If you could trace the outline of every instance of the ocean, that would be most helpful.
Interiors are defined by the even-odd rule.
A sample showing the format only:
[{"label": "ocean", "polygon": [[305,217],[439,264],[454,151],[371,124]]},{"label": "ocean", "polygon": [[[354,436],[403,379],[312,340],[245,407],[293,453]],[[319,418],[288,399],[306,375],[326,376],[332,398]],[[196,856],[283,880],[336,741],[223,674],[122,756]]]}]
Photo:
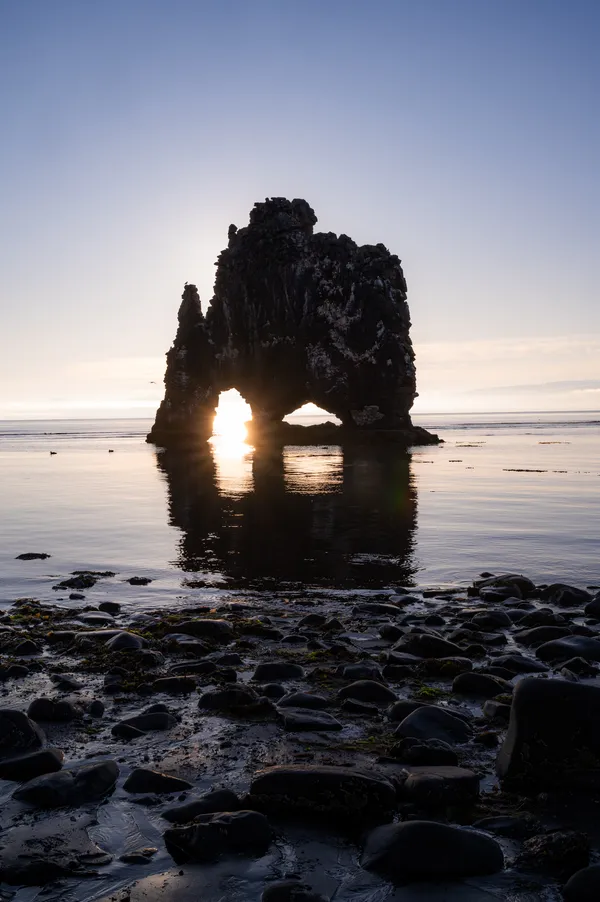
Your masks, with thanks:
[{"label": "ocean", "polygon": [[[98,582],[93,599],[110,598],[142,608],[217,596],[232,590],[380,591],[387,588],[465,586],[482,572],[522,572],[538,582],[567,582],[582,587],[600,584],[600,412],[414,416],[414,422],[436,432],[445,440],[441,446],[414,448],[407,454],[392,448],[286,447],[280,452],[260,453],[241,443],[208,445],[191,454],[166,453],[144,442],[152,421],[143,419],[22,421],[0,421],[0,607],[23,596],[56,601],[63,597],[51,587],[74,569],[113,571],[116,577]],[[52,556],[43,562],[14,560],[23,552],[43,552]],[[124,581],[134,575],[152,579],[146,588],[132,587]]]}]

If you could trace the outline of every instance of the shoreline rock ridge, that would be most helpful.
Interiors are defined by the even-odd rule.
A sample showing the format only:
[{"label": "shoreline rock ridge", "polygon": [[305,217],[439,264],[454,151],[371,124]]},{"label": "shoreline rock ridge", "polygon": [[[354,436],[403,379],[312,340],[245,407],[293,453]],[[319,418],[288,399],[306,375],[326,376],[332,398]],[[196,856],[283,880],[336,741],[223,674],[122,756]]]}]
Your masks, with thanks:
[{"label": "shoreline rock ridge", "polygon": [[312,427],[311,442],[376,436],[406,445],[436,443],[438,438],[411,423],[410,411],[417,393],[406,284],[400,260],[382,244],[358,246],[349,236],[313,232],[317,217],[305,200],[272,198],[254,205],[247,228],[230,227],[228,247],[219,255],[213,299],[204,316],[196,286],[185,283],[175,340],[167,355],[164,397],[147,441],[166,446],[193,444],[210,436],[219,393],[235,387],[252,407],[251,440],[297,440],[300,427],[282,423],[283,417],[310,401],[339,417],[343,426]]}]

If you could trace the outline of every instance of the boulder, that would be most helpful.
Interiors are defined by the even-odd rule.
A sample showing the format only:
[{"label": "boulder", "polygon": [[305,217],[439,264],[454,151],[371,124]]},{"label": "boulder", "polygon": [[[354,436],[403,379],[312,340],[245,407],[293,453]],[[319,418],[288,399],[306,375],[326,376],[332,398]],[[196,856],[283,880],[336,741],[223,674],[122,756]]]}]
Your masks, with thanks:
[{"label": "boulder", "polygon": [[502,850],[496,840],[482,833],[464,828],[427,821],[416,820],[377,827],[368,835],[360,864],[368,870],[373,870],[401,884],[424,880],[460,880],[468,877],[495,873],[503,869],[504,861]]},{"label": "boulder", "polygon": [[419,708],[405,718],[396,729],[395,736],[402,737],[413,737],[419,739],[438,739],[451,744],[467,742],[472,736],[472,729],[468,723],[445,710],[434,706],[427,706]]},{"label": "boulder", "polygon": [[254,774],[249,797],[253,806],[268,813],[284,816],[304,816],[355,825],[367,821],[380,823],[390,819],[396,806],[396,792],[389,781],[375,772],[364,772],[354,768],[320,765],[285,765],[267,768]]},{"label": "boulder", "polygon": [[498,677],[478,672],[467,672],[459,675],[454,679],[452,687],[453,693],[478,698],[489,699],[501,694],[512,693],[513,688],[512,684]]},{"label": "boulder", "polygon": [[341,700],[349,698],[369,703],[378,704],[389,704],[397,699],[396,694],[390,689],[381,683],[373,680],[359,680],[339,690],[338,697]]},{"label": "boulder", "polygon": [[597,864],[582,868],[572,875],[563,888],[563,897],[566,902],[597,902],[600,898],[600,864]]},{"label": "boulder", "polygon": [[165,831],[164,838],[167,849],[177,863],[189,861],[200,862],[210,862],[218,860],[225,853],[235,853],[263,855],[270,845],[273,832],[266,817],[261,813],[249,810],[199,815],[191,826],[175,827]]},{"label": "boulder", "polygon": [[562,662],[574,657],[579,657],[589,662],[600,662],[600,639],[583,636],[571,636],[546,642],[538,647],[535,655],[544,662]]},{"label": "boulder", "polygon": [[100,799],[112,791],[119,774],[119,768],[114,761],[107,759],[99,762],[69,767],[57,772],[36,777],[14,791],[13,797],[19,801],[41,808],[56,808],[69,805],[77,806],[87,802]]},{"label": "boulder", "polygon": [[496,767],[497,773],[506,788],[530,794],[549,789],[578,788],[596,788],[600,786],[600,687],[527,676],[518,683],[513,694],[509,726],[504,742],[498,754]]},{"label": "boulder", "polygon": [[130,793],[153,793],[157,794],[181,792],[193,788],[192,784],[185,780],[158,772],[143,768],[135,768],[128,777],[123,785],[123,789]]},{"label": "boulder", "polygon": [[414,634],[406,634],[394,647],[394,652],[412,655],[418,658],[427,658],[460,657],[464,655],[464,650],[457,645],[440,637],[427,633],[416,633]]},{"label": "boulder", "polygon": [[271,662],[259,664],[256,668],[251,680],[258,682],[275,682],[291,680],[301,680],[305,677],[304,669],[297,663],[283,662]]},{"label": "boulder", "polygon": [[41,775],[58,771],[62,768],[62,764],[64,757],[62,750],[52,747],[32,752],[19,757],[0,760],[0,779],[21,782],[25,782]]},{"label": "boulder", "polygon": [[306,731],[338,731],[342,729],[342,724],[334,717],[330,714],[322,710],[316,710],[309,708],[284,707],[278,712],[283,722],[284,730],[297,732]]},{"label": "boulder", "polygon": [[24,713],[15,709],[3,708],[0,711],[0,759],[7,757],[13,757],[18,754],[28,752],[43,745],[45,738],[43,731]]},{"label": "boulder", "polygon": [[477,802],[479,795],[479,777],[472,771],[461,767],[444,765],[435,766],[410,766],[406,768],[406,777],[399,791],[399,796],[415,804],[421,808],[445,808],[451,806],[471,805]]},{"label": "boulder", "polygon": [[200,815],[216,813],[225,811],[229,812],[239,810],[241,806],[238,796],[230,790],[221,789],[208,792],[198,798],[184,804],[167,809],[162,813],[162,817],[173,824],[183,824],[188,823]]},{"label": "boulder", "polygon": [[221,644],[225,644],[229,642],[233,639],[233,627],[228,621],[221,619],[195,619],[180,623],[176,626],[180,633],[185,634],[214,643]]}]

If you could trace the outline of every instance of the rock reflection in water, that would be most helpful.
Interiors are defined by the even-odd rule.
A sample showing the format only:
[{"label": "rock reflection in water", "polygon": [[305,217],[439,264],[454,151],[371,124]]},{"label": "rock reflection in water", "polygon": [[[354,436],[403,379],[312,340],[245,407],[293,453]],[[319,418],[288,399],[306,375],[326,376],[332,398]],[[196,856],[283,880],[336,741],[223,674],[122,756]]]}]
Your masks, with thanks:
[{"label": "rock reflection in water", "polygon": [[170,524],[182,530],[177,566],[186,572],[221,575],[234,585],[259,587],[274,579],[295,583],[347,587],[410,584],[416,570],[414,559],[414,534],[416,526],[416,492],[410,471],[410,455],[393,448],[288,447],[280,449],[243,450],[237,457],[221,457],[217,445],[208,450],[195,453],[168,450],[157,454],[157,466],[165,474],[169,493]]}]

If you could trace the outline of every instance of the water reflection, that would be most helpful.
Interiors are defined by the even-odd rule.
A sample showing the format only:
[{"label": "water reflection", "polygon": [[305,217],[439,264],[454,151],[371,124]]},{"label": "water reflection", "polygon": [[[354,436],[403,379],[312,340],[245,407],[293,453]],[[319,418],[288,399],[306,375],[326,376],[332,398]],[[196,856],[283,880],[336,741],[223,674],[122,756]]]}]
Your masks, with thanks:
[{"label": "water reflection", "polygon": [[250,449],[237,457],[220,456],[218,449],[193,453],[167,451],[157,454],[157,466],[166,476],[169,494],[170,523],[182,531],[177,564],[183,571],[224,576],[233,585],[251,586],[266,585],[272,580],[315,585],[374,586],[410,583],[415,572],[414,551],[416,520],[416,492],[410,474],[410,456],[392,448],[287,447],[282,450]]}]

